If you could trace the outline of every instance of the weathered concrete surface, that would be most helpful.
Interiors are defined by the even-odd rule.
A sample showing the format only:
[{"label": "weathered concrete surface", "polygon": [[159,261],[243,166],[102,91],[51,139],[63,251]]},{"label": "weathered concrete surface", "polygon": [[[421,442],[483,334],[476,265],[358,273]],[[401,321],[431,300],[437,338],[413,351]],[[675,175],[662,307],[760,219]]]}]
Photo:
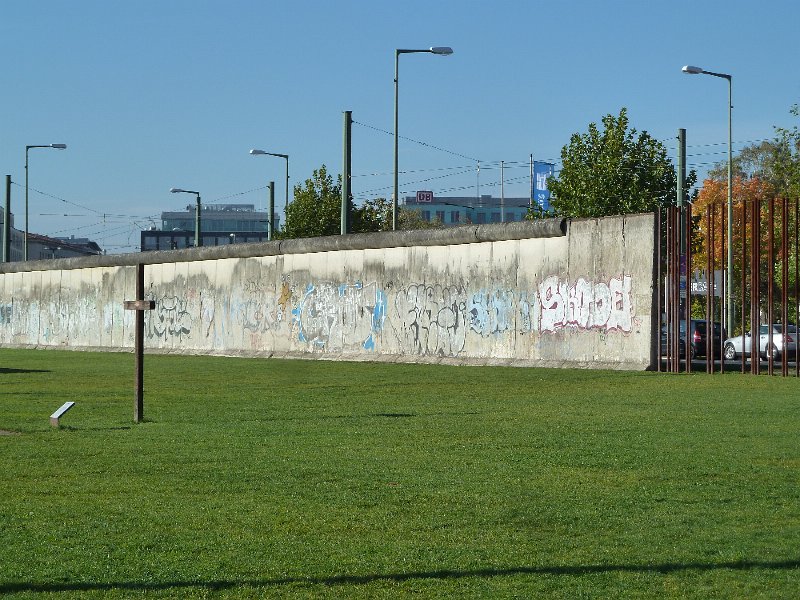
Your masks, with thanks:
[{"label": "weathered concrete surface", "polygon": [[462,227],[444,230],[354,235],[115,256],[0,265],[0,344],[4,346],[123,350],[133,348],[133,313],[123,310],[123,302],[134,298],[136,263],[145,263],[146,298],[156,301],[156,310],[146,313],[145,338],[148,351],[229,355],[311,357],[331,359],[596,367],[643,369],[652,364],[654,217],[649,214],[612,218]]}]

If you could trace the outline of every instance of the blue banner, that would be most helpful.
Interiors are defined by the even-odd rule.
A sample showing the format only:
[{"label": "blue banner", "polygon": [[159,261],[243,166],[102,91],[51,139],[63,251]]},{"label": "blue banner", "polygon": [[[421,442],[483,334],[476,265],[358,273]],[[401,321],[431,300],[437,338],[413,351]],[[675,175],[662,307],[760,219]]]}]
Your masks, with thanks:
[{"label": "blue banner", "polygon": [[554,164],[534,161],[534,171],[532,197],[535,203],[539,208],[541,212],[548,212],[550,207],[550,192],[548,188],[548,178],[554,176]]}]

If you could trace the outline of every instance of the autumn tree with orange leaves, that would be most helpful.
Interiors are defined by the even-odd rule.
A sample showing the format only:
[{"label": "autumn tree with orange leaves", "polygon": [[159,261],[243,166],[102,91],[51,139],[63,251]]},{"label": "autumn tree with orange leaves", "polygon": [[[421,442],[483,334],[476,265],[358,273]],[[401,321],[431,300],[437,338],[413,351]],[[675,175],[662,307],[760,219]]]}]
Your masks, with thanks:
[{"label": "autumn tree with orange leaves", "polygon": [[[722,245],[723,219],[727,219],[727,181],[718,179],[706,179],[692,206],[693,217],[698,217],[694,237],[700,241],[694,245],[694,253],[692,259],[692,267],[696,270],[705,270],[709,248],[708,222],[707,213],[709,209],[715,213],[715,231],[713,252],[717,265],[721,264],[725,252]],[[742,242],[742,205],[751,206],[752,202],[762,203],[762,218],[766,218],[767,201],[775,197],[775,191],[772,185],[758,177],[746,178],[737,175],[733,180],[733,230],[734,256],[741,256]],[[736,269],[741,266],[735,264]]]},{"label": "autumn tree with orange leaves", "polygon": [[[747,264],[744,268],[749,271],[751,237],[752,233],[751,208],[755,202],[759,206],[760,222],[760,286],[758,291],[762,310],[766,310],[765,304],[769,289],[768,271],[772,267],[773,279],[773,298],[779,298],[783,286],[781,244],[782,215],[781,200],[773,184],[757,176],[749,177],[738,175],[733,179],[733,216],[734,288],[740,290],[742,274],[742,208],[744,204],[747,215]],[[705,271],[709,250],[713,253],[716,271],[724,269],[727,244],[723,248],[723,232],[727,232],[725,221],[727,217],[727,181],[716,179],[706,179],[692,206],[692,213],[694,218],[692,269]],[[796,277],[796,248],[794,231],[796,227],[795,200],[789,203],[787,224],[788,234],[787,265],[789,294],[793,295]],[[770,203],[773,207],[773,261],[769,262],[769,217]],[[709,212],[713,213],[714,243],[710,244],[709,229],[710,225]],[[749,283],[745,289],[746,305],[753,290]]]}]

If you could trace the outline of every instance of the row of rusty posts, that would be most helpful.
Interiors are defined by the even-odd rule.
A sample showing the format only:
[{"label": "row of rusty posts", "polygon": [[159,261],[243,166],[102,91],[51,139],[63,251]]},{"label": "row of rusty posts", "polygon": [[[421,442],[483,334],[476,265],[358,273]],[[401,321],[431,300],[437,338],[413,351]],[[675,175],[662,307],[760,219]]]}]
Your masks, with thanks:
[{"label": "row of rusty posts", "polygon": [[[737,211],[739,219],[734,221],[734,240],[727,240],[726,207],[724,203],[708,204],[703,211],[696,211],[690,203],[682,208],[672,206],[657,213],[657,227],[662,237],[657,252],[657,328],[659,340],[656,345],[657,370],[669,372],[692,372],[691,315],[692,299],[704,298],[704,319],[706,323],[705,372],[710,373],[739,370],[743,373],[760,374],[761,360],[749,360],[744,352],[745,336],[742,340],[738,367],[725,357],[726,337],[749,335],[752,356],[765,355],[769,375],[776,372],[775,342],[774,336],[784,335],[784,343],[779,346],[785,351],[789,337],[795,342],[793,352],[782,352],[779,370],[783,376],[789,375],[789,361],[795,362],[794,375],[800,377],[800,345],[797,331],[789,333],[785,325],[800,323],[800,294],[797,289],[800,278],[800,199],[774,198],[742,202]],[[692,239],[698,235],[706,252],[706,278],[705,293],[692,294]],[[726,281],[726,250],[729,243],[739,243],[739,285]],[[776,333],[773,327],[767,327],[767,348],[760,348],[760,332],[763,319],[768,324],[782,323],[782,333]],[[733,311],[739,322],[735,332],[724,332],[724,324],[729,311]],[[729,283],[734,285],[732,297],[740,310],[736,316],[736,306],[726,306],[726,287]],[[718,349],[714,347],[714,329],[718,321],[721,332]],[[793,282],[790,282],[790,262],[794,265]],[[714,275],[718,270],[721,274],[718,287]]]}]

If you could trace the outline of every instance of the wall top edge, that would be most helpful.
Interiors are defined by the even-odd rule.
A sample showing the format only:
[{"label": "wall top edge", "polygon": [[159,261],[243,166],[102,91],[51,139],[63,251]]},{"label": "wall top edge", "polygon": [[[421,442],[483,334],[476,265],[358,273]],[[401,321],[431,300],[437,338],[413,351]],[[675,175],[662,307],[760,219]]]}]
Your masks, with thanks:
[{"label": "wall top edge", "polygon": [[54,270],[66,270],[105,267],[133,266],[139,264],[161,264],[235,258],[243,258],[349,250],[357,250],[420,246],[440,246],[536,238],[564,237],[568,232],[569,220],[561,217],[534,221],[460,226],[441,229],[382,232],[315,237],[186,249],[142,252],[114,255],[4,263],[0,263],[0,274],[5,273]]}]

